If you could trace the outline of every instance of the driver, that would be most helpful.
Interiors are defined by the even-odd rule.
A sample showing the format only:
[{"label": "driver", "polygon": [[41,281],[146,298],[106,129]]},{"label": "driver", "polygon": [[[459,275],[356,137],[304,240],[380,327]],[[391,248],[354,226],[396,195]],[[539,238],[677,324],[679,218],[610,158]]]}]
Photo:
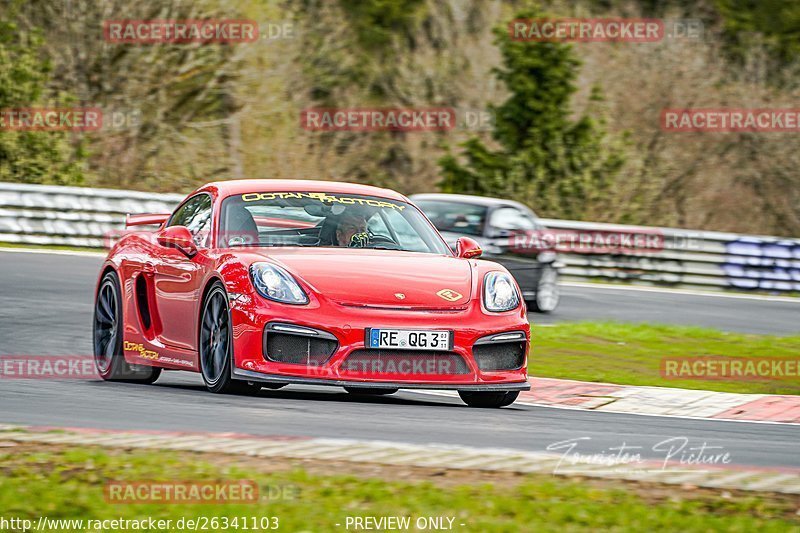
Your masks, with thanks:
[{"label": "driver", "polygon": [[343,247],[366,247],[369,243],[369,235],[367,232],[367,221],[363,214],[355,212],[348,212],[343,215],[338,223],[335,234],[337,245]]}]

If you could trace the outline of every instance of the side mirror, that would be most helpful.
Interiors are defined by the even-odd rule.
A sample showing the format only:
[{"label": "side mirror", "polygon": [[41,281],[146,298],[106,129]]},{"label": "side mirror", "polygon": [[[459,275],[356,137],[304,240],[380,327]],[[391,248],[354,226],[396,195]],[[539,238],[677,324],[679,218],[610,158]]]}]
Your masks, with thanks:
[{"label": "side mirror", "polygon": [[479,244],[474,240],[468,237],[462,237],[457,240],[456,247],[456,252],[458,257],[467,259],[480,257],[482,253],[482,250]]},{"label": "side mirror", "polygon": [[197,248],[194,243],[192,235],[188,228],[184,226],[171,226],[157,233],[157,241],[161,246],[175,248],[179,250],[189,257],[193,257],[197,252]]}]

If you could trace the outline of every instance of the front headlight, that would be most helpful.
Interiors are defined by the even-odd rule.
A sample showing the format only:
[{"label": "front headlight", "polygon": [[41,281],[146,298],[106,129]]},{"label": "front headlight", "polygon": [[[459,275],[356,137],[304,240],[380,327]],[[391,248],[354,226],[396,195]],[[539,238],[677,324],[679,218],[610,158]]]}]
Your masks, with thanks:
[{"label": "front headlight", "polygon": [[308,297],[290,274],[286,271],[278,266],[267,263],[254,263],[250,269],[251,276],[253,284],[259,294],[268,299],[282,303],[295,304],[305,304],[309,303]]},{"label": "front headlight", "polygon": [[520,298],[513,280],[509,274],[502,272],[494,271],[486,274],[484,280],[484,289],[483,293],[484,305],[487,310],[494,312],[501,312],[513,310],[520,305]]}]

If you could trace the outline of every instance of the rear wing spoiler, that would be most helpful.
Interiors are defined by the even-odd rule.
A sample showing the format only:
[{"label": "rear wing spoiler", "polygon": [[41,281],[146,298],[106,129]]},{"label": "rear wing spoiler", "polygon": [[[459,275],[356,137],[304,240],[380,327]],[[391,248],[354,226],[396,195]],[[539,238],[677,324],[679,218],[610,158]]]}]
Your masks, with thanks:
[{"label": "rear wing spoiler", "polygon": [[132,215],[128,214],[126,217],[126,227],[145,225],[161,225],[172,215],[168,214],[138,214]]}]

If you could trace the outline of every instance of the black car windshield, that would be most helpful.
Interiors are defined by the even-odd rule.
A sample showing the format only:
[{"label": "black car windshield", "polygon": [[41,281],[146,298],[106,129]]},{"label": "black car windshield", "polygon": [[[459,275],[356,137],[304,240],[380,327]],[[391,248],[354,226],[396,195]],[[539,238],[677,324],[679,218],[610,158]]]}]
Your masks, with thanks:
[{"label": "black car windshield", "polygon": [[219,228],[219,247],[255,246],[260,247],[291,246],[368,248],[420,252],[451,255],[450,250],[427,220],[412,206],[407,203],[373,196],[312,192],[257,192],[232,196],[225,199],[222,204]]},{"label": "black car windshield", "polygon": [[465,235],[482,236],[488,208],[481,205],[460,202],[433,200],[417,200],[416,204],[433,223],[439,231],[451,232]]}]

